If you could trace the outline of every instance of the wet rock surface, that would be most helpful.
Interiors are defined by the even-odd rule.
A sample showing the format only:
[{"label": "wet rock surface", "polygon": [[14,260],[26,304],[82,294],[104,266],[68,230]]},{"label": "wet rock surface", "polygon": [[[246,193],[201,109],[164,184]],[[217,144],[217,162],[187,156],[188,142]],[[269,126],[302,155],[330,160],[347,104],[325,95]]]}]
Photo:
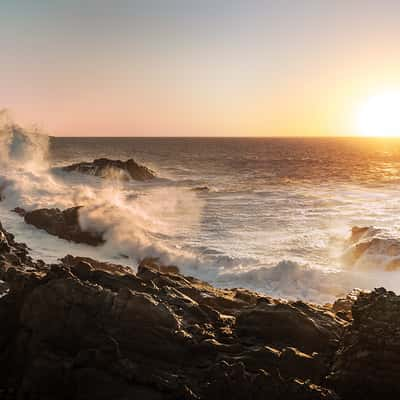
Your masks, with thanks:
[{"label": "wet rock surface", "polygon": [[[396,349],[400,342],[400,299],[392,293],[381,289],[371,293],[360,293],[352,306],[353,321],[347,322],[337,316],[332,307],[280,300],[242,289],[218,289],[197,279],[181,275],[175,266],[161,266],[155,259],[146,259],[140,264],[137,274],[127,267],[81,257],[67,256],[58,264],[48,265],[30,258],[26,246],[16,243],[11,235],[0,227],[0,288],[6,288],[0,298],[0,399],[280,399],[329,399],[380,398],[377,393],[397,393],[399,381],[394,367],[397,363]],[[368,386],[363,380],[364,372],[368,378]],[[367,397],[354,397],[367,392]]]},{"label": "wet rock surface", "polygon": [[209,192],[210,190],[211,189],[207,186],[196,186],[198,187],[194,187],[190,190],[197,192]]},{"label": "wet rock surface", "polygon": [[338,316],[343,319],[347,321],[352,321],[352,308],[355,302],[361,293],[367,293],[360,289],[355,288],[349,293],[346,296],[338,298],[332,305],[332,311]]},{"label": "wet rock surface", "polygon": [[361,399],[396,398],[400,395],[400,372],[398,367],[400,363],[400,296],[396,296],[393,292],[381,288],[369,293],[360,293],[352,308],[353,321],[346,329],[336,354],[329,379],[332,385],[344,398]]},{"label": "wet rock surface", "polygon": [[79,223],[79,209],[82,207],[73,207],[62,211],[57,208],[46,208],[30,211],[26,211],[20,208],[13,209],[18,214],[24,217],[25,222],[38,228],[44,230],[50,234],[66,240],[72,241],[78,243],[83,243],[95,246],[103,244],[104,241],[101,234],[95,232],[83,231]]},{"label": "wet rock surface", "polygon": [[69,172],[76,172],[106,178],[111,178],[125,180],[134,179],[132,180],[144,181],[154,179],[155,175],[153,171],[146,167],[137,163],[133,159],[129,159],[126,161],[116,160],[112,160],[105,158],[97,159],[92,162],[83,162],[63,167],[62,170]]},{"label": "wet rock surface", "polygon": [[391,237],[388,233],[373,227],[358,227],[356,226],[352,228],[351,235],[345,245],[345,250],[342,259],[343,263],[349,267],[357,267],[373,269],[379,269],[389,271],[398,270],[400,267],[400,242],[397,238]]}]

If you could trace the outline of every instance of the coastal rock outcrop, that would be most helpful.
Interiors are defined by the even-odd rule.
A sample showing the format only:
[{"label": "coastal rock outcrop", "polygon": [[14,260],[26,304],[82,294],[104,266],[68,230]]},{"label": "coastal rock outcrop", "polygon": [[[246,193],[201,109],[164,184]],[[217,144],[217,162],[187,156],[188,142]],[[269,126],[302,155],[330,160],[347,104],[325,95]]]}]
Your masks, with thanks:
[{"label": "coastal rock outcrop", "polygon": [[131,179],[141,181],[146,181],[155,178],[154,172],[148,168],[135,162],[132,158],[126,161],[116,160],[112,160],[105,158],[95,159],[93,162],[82,162],[63,167],[62,170],[69,172],[75,172],[97,176],[103,178],[111,178],[125,180],[129,180]]},{"label": "coastal rock outcrop", "polygon": [[[26,246],[18,243],[0,226],[0,316],[2,323],[0,334],[0,399],[84,400],[140,398],[144,400],[181,399],[192,400],[211,399],[241,400],[254,399],[332,400],[394,398],[400,394],[400,381],[397,367],[400,361],[400,297],[382,288],[369,293],[358,291],[334,306],[279,300],[243,289],[218,289],[196,278],[181,275],[175,266],[162,266],[155,258],[141,261],[136,274],[129,267],[68,255],[57,264],[48,265],[30,258]],[[339,317],[351,307],[351,315],[347,322]]]},{"label": "coastal rock outcrop", "polygon": [[331,312],[324,311],[319,307],[299,301],[297,302],[283,303],[279,302],[270,304],[265,302],[261,302],[255,306],[241,312],[237,319],[237,328],[239,336],[252,337],[257,338],[258,341],[271,344],[276,347],[294,346],[302,351],[309,353],[316,351],[320,353],[329,353],[334,351],[338,344],[340,336],[342,332],[341,326]]},{"label": "coastal rock outcrop", "polygon": [[29,249],[25,244],[16,242],[14,239],[14,235],[6,231],[0,222],[0,265],[3,267],[0,271],[0,279],[3,279],[2,274],[6,269],[11,266],[26,269],[32,269],[34,270],[41,269],[42,262],[34,262],[29,255]]},{"label": "coastal rock outcrop", "polygon": [[388,271],[400,269],[400,241],[396,238],[391,237],[386,233],[374,227],[353,227],[350,238],[346,241],[346,247],[341,260],[349,267],[370,268],[374,269],[378,268]]},{"label": "coastal rock outcrop", "polygon": [[[330,350],[316,346],[314,352],[311,343],[315,333],[304,330],[302,339],[311,345],[302,351],[291,345],[290,323],[285,322],[301,311],[304,320],[315,318],[321,326],[330,326],[334,333],[343,329],[344,322],[317,305],[311,310],[305,305],[293,305],[241,289],[224,290],[215,288],[197,279],[180,275],[176,270],[169,272],[153,260],[142,263],[137,275],[125,267],[68,255],[58,264],[24,268],[1,263],[2,279],[9,288],[8,292],[0,298],[0,315],[3,325],[0,333],[0,394],[3,398],[78,399],[248,399],[335,399],[335,393],[322,386],[329,367],[327,360]],[[244,332],[243,321],[252,313],[264,312],[266,306],[280,308],[284,303],[288,308],[287,313],[281,316],[282,328],[275,327],[277,334],[286,340],[259,335],[254,331]],[[275,323],[275,318],[263,313],[258,322],[264,325]],[[13,252],[16,245],[13,241],[10,246],[0,250],[0,254]],[[321,329],[321,335],[328,335],[327,343],[336,335]],[[310,333],[310,341],[304,338]]]},{"label": "coastal rock outcrop", "polygon": [[400,394],[400,343],[400,296],[396,296],[393,292],[380,288],[368,293],[360,293],[352,308],[353,321],[347,327],[336,354],[329,379],[332,385],[343,398],[362,399],[398,398]]},{"label": "coastal rock outcrop", "polygon": [[63,211],[57,208],[46,208],[29,211],[25,211],[19,208],[14,210],[15,212],[24,217],[25,222],[38,228],[44,230],[50,234],[66,240],[72,241],[78,243],[83,243],[95,246],[103,244],[104,242],[102,235],[96,232],[83,231],[79,223],[79,209],[82,208],[78,206],[63,210]]}]

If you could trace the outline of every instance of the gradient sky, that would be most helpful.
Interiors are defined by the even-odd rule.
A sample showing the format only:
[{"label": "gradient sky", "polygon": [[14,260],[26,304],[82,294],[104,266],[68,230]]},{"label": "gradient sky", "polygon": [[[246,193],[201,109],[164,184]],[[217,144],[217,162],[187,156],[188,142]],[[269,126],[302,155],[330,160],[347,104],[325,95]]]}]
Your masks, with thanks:
[{"label": "gradient sky", "polygon": [[352,134],[355,107],[364,99],[376,91],[400,87],[400,1],[379,0],[196,0],[2,0],[0,15],[0,108],[9,108],[15,119],[23,124],[36,123],[54,136],[216,136],[341,135]]}]

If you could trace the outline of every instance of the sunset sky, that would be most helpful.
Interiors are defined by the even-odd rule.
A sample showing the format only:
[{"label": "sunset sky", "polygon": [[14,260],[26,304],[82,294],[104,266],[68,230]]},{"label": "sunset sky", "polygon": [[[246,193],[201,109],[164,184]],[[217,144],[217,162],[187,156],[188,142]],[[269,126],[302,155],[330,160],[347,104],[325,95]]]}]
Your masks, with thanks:
[{"label": "sunset sky", "polygon": [[382,91],[400,89],[400,1],[338,0],[334,1],[316,0],[108,0],[2,0],[0,16],[1,72],[0,79],[0,108],[8,108],[21,124],[37,124],[54,136],[228,136],[331,135],[354,135],[356,108],[368,97]]}]

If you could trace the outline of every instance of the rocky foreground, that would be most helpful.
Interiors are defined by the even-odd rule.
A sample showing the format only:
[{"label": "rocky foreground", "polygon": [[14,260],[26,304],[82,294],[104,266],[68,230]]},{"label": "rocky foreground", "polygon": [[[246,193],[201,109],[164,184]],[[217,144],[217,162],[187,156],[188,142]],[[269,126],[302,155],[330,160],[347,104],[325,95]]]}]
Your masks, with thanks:
[{"label": "rocky foreground", "polygon": [[126,267],[68,255],[55,266],[32,260],[25,245],[18,243],[0,226],[0,399],[145,399],[295,399],[369,399],[396,398],[400,393],[400,297],[383,289],[350,296],[331,305],[321,306],[275,299],[242,289],[220,290],[194,278],[182,276],[176,267],[159,265],[155,260],[146,259],[139,265],[137,275]]}]

